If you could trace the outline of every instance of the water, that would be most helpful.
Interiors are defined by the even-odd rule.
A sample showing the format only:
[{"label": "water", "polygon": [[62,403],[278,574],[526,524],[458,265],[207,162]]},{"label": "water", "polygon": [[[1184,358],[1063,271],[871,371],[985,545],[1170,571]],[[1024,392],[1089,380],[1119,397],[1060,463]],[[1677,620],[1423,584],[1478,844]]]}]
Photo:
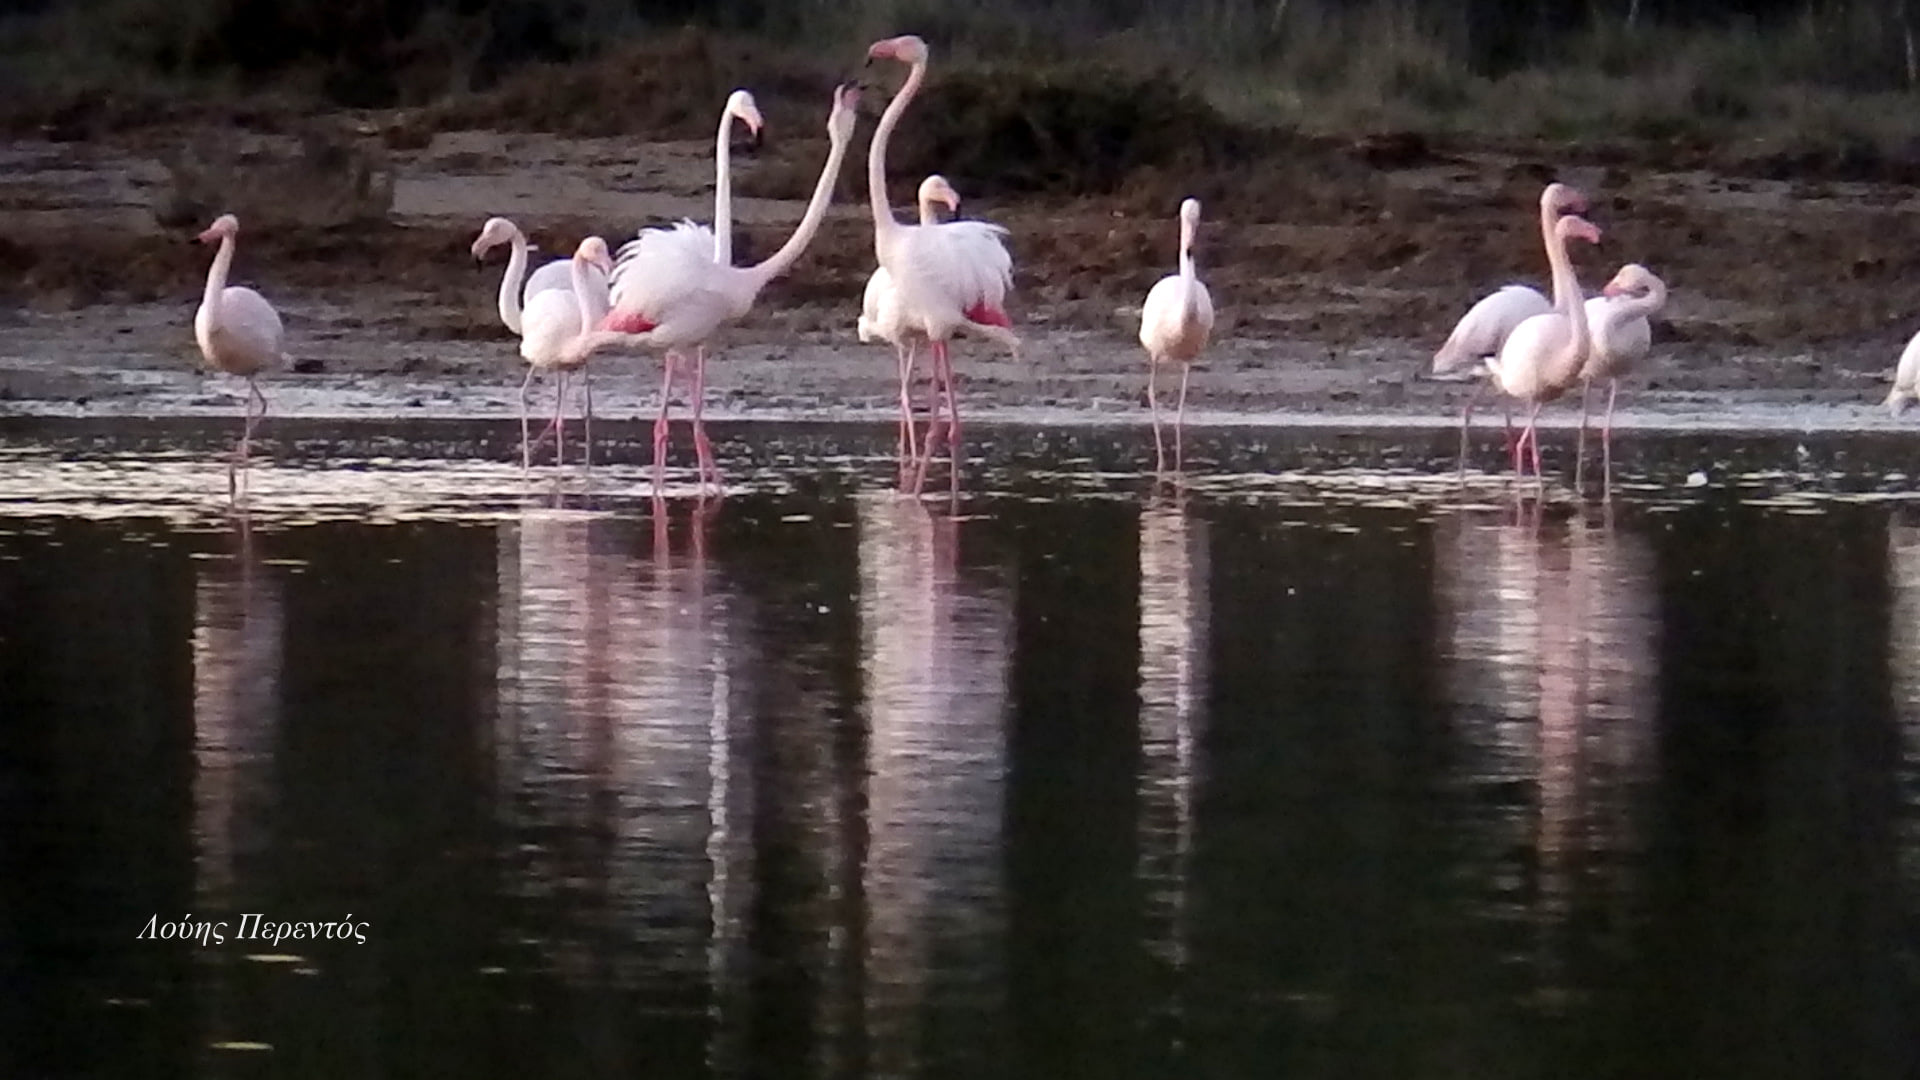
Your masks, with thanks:
[{"label": "water", "polygon": [[[957,506],[890,496],[890,428],[748,425],[720,433],[734,494],[699,509],[679,477],[657,505],[631,455],[644,429],[614,429],[595,479],[521,480],[503,424],[281,427],[244,523],[223,513],[225,424],[29,422],[0,429],[0,1076],[1042,1076],[1913,1077],[1920,1053],[1920,524],[1897,440],[1706,437],[1632,440],[1611,513],[1554,488],[1542,504],[1444,458],[1450,434],[1202,433],[1184,491],[1148,495],[1139,432],[993,430]],[[234,941],[242,914],[364,923],[364,941]],[[139,940],[153,917],[228,925],[226,943]]]}]

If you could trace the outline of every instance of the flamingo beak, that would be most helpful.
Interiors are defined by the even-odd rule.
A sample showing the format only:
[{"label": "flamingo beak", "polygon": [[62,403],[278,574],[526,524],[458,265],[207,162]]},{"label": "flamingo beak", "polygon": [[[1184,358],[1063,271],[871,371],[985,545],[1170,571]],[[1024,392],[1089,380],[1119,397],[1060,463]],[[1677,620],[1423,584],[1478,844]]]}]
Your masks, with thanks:
[{"label": "flamingo beak", "polygon": [[205,244],[216,242],[219,238],[218,231],[212,228],[208,228],[197,235],[197,242]]}]

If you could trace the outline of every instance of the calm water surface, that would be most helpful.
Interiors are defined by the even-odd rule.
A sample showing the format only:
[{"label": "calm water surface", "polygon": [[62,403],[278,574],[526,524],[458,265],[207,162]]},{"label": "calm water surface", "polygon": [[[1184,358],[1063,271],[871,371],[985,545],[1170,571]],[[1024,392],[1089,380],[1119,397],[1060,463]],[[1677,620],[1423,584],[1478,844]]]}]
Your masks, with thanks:
[{"label": "calm water surface", "polygon": [[[738,491],[719,505],[650,500],[635,468],[525,484],[490,428],[445,427],[433,441],[286,432],[244,524],[219,513],[224,475],[180,435],[75,426],[0,430],[0,1076],[899,1077],[1064,1076],[1915,1077],[1920,1066],[1920,526],[1896,443],[1638,439],[1615,508],[1518,498],[1494,478],[1455,479],[1433,440],[1222,437],[1179,493],[1148,494],[1137,435],[1002,436],[957,507],[890,495],[884,438],[815,430],[724,440]],[[366,941],[139,941],[147,920],[237,921],[364,921]]]}]

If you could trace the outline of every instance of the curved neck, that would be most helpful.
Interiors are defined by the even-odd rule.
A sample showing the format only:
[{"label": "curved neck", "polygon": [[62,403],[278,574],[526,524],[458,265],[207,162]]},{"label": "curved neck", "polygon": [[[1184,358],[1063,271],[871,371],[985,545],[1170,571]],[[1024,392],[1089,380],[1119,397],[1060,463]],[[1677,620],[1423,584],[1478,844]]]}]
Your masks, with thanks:
[{"label": "curved neck", "polygon": [[891,136],[910,100],[918,90],[924,77],[926,64],[924,59],[913,65],[907,78],[884,112],[873,134],[868,154],[868,175],[870,198],[877,238],[898,228],[887,201],[885,173],[885,157]]},{"label": "curved neck", "polygon": [[733,115],[730,109],[723,112],[718,131],[715,150],[716,173],[715,206],[713,225],[715,241],[714,261],[721,266],[732,265],[731,236],[730,134]]},{"label": "curved neck", "polygon": [[1584,301],[1567,249],[1566,239],[1555,229],[1547,234],[1547,252],[1551,268],[1556,310],[1567,318],[1570,328],[1569,338],[1556,354],[1557,363],[1549,374],[1552,383],[1561,384],[1573,379],[1584,365],[1590,350],[1588,326]]},{"label": "curved neck", "polygon": [[515,334],[521,334],[523,329],[521,295],[525,279],[529,255],[528,242],[524,234],[516,226],[511,235],[511,255],[500,288],[498,298],[498,311],[503,323]]},{"label": "curved neck", "polygon": [[222,237],[219,249],[210,267],[203,296],[203,304],[211,315],[217,314],[221,305],[221,301],[235,250],[235,238],[230,234]]},{"label": "curved neck", "polygon": [[922,197],[919,202],[919,224],[924,225],[934,225],[939,223],[936,207],[940,204],[937,199],[930,197]]},{"label": "curved neck", "polygon": [[1617,324],[1636,318],[1647,318],[1658,312],[1664,305],[1667,298],[1667,291],[1663,282],[1652,282],[1646,295],[1618,299],[1609,305],[1610,322]]},{"label": "curved neck", "polygon": [[595,288],[588,271],[588,261],[576,256],[571,262],[571,274],[572,288],[576,298],[582,334],[594,330],[606,314],[606,304],[601,301],[601,291]]},{"label": "curved neck", "polygon": [[[1548,249],[1550,267],[1552,264],[1552,251],[1556,242],[1555,229],[1557,217],[1552,206],[1543,203],[1540,208],[1539,217],[1541,236]],[[1558,278],[1551,278],[1552,297],[1551,301],[1555,310],[1560,310],[1564,299],[1560,287]]]},{"label": "curved neck", "polygon": [[1197,277],[1197,271],[1192,252],[1194,233],[1193,225],[1183,217],[1181,224],[1179,255],[1179,273],[1184,280],[1191,284]]},{"label": "curved neck", "polygon": [[747,269],[756,290],[783,273],[797,260],[818,230],[824,218],[847,148],[847,139],[833,137],[825,165],[801,221],[784,245],[766,260]]}]

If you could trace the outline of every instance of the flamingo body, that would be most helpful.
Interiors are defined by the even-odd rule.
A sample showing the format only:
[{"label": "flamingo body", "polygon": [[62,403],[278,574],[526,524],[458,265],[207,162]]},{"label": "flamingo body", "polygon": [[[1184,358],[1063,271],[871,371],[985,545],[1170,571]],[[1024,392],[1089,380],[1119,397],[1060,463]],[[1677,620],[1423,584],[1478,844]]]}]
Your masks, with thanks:
[{"label": "flamingo body", "polygon": [[1916,333],[1908,342],[1899,359],[1893,386],[1885,402],[1894,416],[1900,416],[1920,398],[1920,333]]},{"label": "flamingo body", "polygon": [[237,376],[251,377],[283,361],[284,324],[274,307],[258,292],[245,286],[223,286],[216,306],[204,301],[197,310],[194,324],[196,340],[205,360],[220,371]]},{"label": "flamingo body", "polygon": [[1157,469],[1164,469],[1164,449],[1161,435],[1155,381],[1160,364],[1180,363],[1182,372],[1175,436],[1176,466],[1179,462],[1188,374],[1192,363],[1207,345],[1215,319],[1210,293],[1199,278],[1192,250],[1202,210],[1197,199],[1184,199],[1179,210],[1180,232],[1177,273],[1163,277],[1151,288],[1142,307],[1139,339],[1148,353],[1149,365],[1148,397],[1153,420]]},{"label": "flamingo body", "polygon": [[1497,356],[1503,343],[1520,323],[1531,317],[1553,311],[1553,306],[1547,297],[1535,289],[1524,285],[1512,284],[1503,287],[1475,303],[1456,325],[1446,341],[1433,357],[1432,372],[1437,375],[1456,373],[1480,366],[1486,358]]}]

